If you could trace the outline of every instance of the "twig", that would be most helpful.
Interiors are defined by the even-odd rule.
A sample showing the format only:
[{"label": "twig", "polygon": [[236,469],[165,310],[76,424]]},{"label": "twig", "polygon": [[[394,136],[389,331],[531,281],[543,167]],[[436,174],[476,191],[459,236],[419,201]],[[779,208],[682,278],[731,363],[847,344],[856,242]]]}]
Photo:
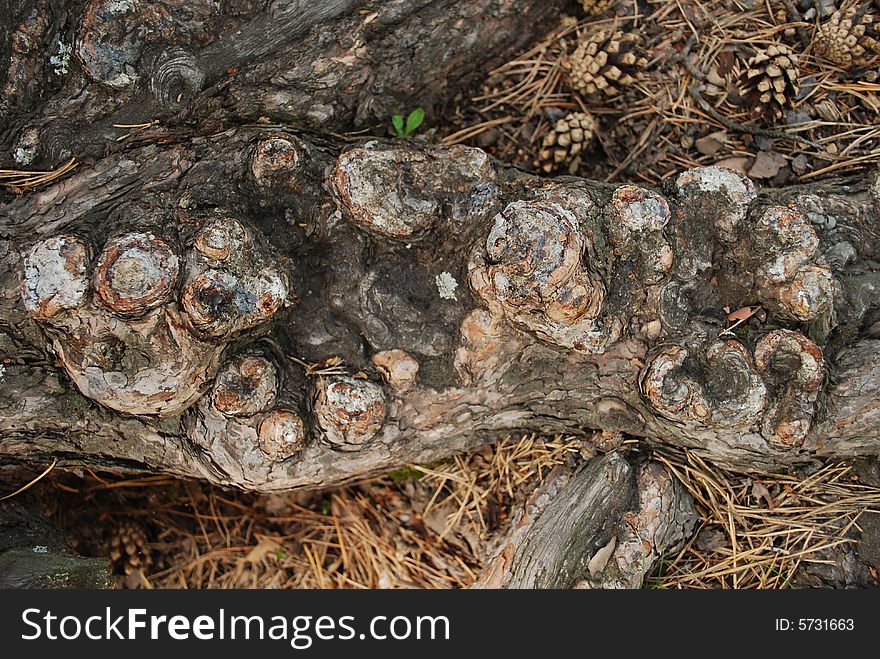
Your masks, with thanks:
[{"label": "twig", "polygon": [[76,168],[80,164],[73,158],[53,170],[46,171],[0,170],[0,186],[7,188],[13,193],[20,194],[27,192],[41,185],[47,184],[61,177]]}]

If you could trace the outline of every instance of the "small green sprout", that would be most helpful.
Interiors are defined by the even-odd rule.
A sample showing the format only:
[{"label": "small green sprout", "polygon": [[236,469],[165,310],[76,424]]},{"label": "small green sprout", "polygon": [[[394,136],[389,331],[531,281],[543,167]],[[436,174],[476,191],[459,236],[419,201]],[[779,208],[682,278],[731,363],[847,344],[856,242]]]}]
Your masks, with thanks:
[{"label": "small green sprout", "polygon": [[407,115],[405,122],[403,115],[393,115],[391,121],[397,137],[402,138],[410,138],[422,124],[425,116],[425,111],[420,107],[418,107]]}]

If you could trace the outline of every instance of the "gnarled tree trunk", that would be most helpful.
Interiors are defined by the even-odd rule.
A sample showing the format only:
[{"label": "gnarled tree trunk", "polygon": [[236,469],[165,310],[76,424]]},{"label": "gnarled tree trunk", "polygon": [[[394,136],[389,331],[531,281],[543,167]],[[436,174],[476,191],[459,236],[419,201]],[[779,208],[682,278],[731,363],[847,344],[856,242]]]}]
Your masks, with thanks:
[{"label": "gnarled tree trunk", "polygon": [[[45,188],[2,200],[0,262],[0,459],[158,471],[261,491],[330,485],[406,463],[436,460],[515,430],[582,434],[597,427],[696,450],[716,462],[748,469],[778,468],[822,457],[876,453],[880,444],[876,423],[880,368],[878,247],[880,184],[877,177],[761,192],[737,172],[713,167],[686,171],[662,190],[567,179],[545,180],[499,164],[477,149],[344,137],[339,131],[370,124],[413,104],[437,105],[474,71],[513,51],[557,8],[555,3],[489,0],[475,2],[273,3],[257,18],[182,8],[181,4],[91,2],[41,14],[18,8],[5,55],[8,65],[3,144],[23,162],[79,158],[77,170]],[[49,65],[30,60],[22,43],[42,48],[75,32],[74,56],[48,86],[29,86]],[[112,127],[154,120],[160,123],[126,133]]]}]

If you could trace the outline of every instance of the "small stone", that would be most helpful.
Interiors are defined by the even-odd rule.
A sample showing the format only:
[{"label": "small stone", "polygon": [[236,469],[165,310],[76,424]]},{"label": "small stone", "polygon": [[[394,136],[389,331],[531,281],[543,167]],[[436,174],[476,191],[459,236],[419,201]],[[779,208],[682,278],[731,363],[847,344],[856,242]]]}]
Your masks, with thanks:
[{"label": "small stone", "polygon": [[809,168],[809,161],[808,157],[803,154],[800,154],[792,160],[790,164],[793,172],[799,176],[800,176],[807,172]]}]

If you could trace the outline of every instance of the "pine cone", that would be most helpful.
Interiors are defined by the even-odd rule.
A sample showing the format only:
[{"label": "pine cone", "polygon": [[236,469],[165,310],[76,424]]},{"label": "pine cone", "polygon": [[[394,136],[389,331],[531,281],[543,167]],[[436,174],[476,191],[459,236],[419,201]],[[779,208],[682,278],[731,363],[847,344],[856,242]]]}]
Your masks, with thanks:
[{"label": "pine cone", "polygon": [[547,173],[559,171],[566,171],[570,174],[574,174],[580,165],[582,154],[590,145],[595,137],[596,123],[591,114],[578,112],[572,113],[557,121],[553,128],[545,136],[537,159],[534,164],[537,169]]},{"label": "pine cone", "polygon": [[785,108],[791,106],[799,93],[798,64],[797,56],[787,47],[781,44],[775,44],[759,52],[748,60],[746,69],[740,79],[742,96],[752,107],[752,115],[768,117],[772,120],[782,119]]},{"label": "pine cone", "polygon": [[579,0],[586,14],[593,16],[597,16],[604,13],[614,5],[616,4],[616,0]]},{"label": "pine cone", "polygon": [[141,569],[146,570],[152,566],[152,557],[146,528],[140,523],[131,519],[122,519],[108,532],[107,546],[115,574],[127,576],[135,574]]},{"label": "pine cone", "polygon": [[565,64],[568,74],[568,81],[571,87],[586,96],[602,93],[609,98],[617,95],[623,87],[630,85],[635,81],[641,69],[647,66],[647,60],[637,53],[637,37],[632,34],[625,34],[619,31],[601,30],[583,39]]},{"label": "pine cone", "polygon": [[843,68],[864,65],[880,53],[880,17],[870,12],[868,3],[835,12],[828,21],[819,26],[814,41],[814,51],[818,56]]}]

